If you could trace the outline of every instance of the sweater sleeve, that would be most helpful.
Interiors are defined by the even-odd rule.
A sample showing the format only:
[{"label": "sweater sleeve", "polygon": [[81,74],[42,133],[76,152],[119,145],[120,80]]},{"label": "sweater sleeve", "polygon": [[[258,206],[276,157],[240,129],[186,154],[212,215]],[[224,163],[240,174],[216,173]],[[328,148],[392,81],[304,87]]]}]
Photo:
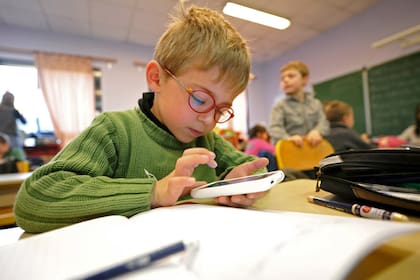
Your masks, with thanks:
[{"label": "sweater sleeve", "polygon": [[26,124],[27,122],[26,118],[17,110],[15,108],[14,112],[15,114],[15,118],[21,121],[23,123],[21,124]]},{"label": "sweater sleeve", "polygon": [[367,143],[363,141],[359,134],[355,131],[351,129],[349,129],[349,135],[348,140],[351,144],[349,145],[354,149],[371,149],[376,147],[372,144]]},{"label": "sweater sleeve", "polygon": [[285,127],[285,119],[284,110],[282,106],[282,102],[278,102],[278,103],[274,105],[270,114],[269,127],[269,135],[270,133],[272,143],[275,144],[280,140],[289,138],[290,136],[286,130]]},{"label": "sweater sleeve", "polygon": [[82,133],[47,164],[37,169],[22,185],[18,193],[14,208],[17,224],[26,231],[36,233],[50,230],[97,217],[108,215],[123,215],[128,217],[140,212],[150,209],[150,197],[155,180],[147,178],[126,178],[120,175],[128,172],[124,168],[123,159],[119,158],[119,149],[118,136],[111,122],[104,117],[98,117],[89,128]]},{"label": "sweater sleeve", "polygon": [[315,129],[319,131],[321,135],[325,136],[326,135],[329,133],[330,129],[329,121],[326,118],[322,105],[320,101],[316,99],[316,102],[319,109],[318,110],[318,119],[316,123]]},{"label": "sweater sleeve", "polygon": [[415,125],[411,125],[405,129],[400,135],[398,135],[399,138],[408,142],[410,142],[411,135],[415,134],[414,133],[415,127]]}]

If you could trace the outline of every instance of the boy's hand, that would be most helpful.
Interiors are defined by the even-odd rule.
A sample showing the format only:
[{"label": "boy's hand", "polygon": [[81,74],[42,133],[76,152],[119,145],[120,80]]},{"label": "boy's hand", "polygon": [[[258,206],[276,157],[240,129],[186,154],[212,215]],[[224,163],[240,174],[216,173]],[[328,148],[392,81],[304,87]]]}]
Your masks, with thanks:
[{"label": "boy's hand", "polygon": [[317,130],[312,130],[307,134],[306,138],[308,142],[309,142],[311,146],[315,146],[321,143],[321,142],[323,138],[319,131]]},{"label": "boy's hand", "polygon": [[303,141],[304,141],[302,136],[298,135],[294,135],[290,137],[289,140],[293,141],[296,146],[301,147],[302,147],[304,143]]},{"label": "boy's hand", "polygon": [[[215,198],[215,201],[219,204],[230,206],[241,207],[246,207],[250,206],[259,198],[265,195],[267,192],[259,192],[257,193],[253,193],[241,195],[228,196],[224,196]],[[242,164],[232,169],[231,172],[224,178],[227,179],[241,177],[250,175],[256,171],[268,165],[268,158],[260,158],[253,161]]]},{"label": "boy's hand", "polygon": [[177,160],[175,168],[169,175],[156,182],[152,193],[151,206],[153,208],[161,206],[169,206],[174,205],[180,197],[190,192],[194,188],[206,183],[204,182],[196,181],[194,177],[191,177],[195,168],[199,165],[206,164],[210,167],[214,168],[218,165],[215,160],[215,154],[204,148],[192,148],[184,151],[183,155]]}]

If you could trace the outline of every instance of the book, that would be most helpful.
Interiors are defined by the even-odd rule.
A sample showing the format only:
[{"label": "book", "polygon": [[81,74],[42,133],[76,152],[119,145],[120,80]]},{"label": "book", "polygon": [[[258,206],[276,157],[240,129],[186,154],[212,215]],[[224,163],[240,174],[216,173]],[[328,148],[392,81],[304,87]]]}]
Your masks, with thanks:
[{"label": "book", "polygon": [[8,245],[0,246],[0,279],[79,279],[159,248],[178,241],[198,241],[198,249],[193,253],[176,255],[160,262],[147,269],[125,274],[122,279],[225,279],[284,279],[309,278],[321,274],[323,279],[344,279],[360,260],[385,241],[402,234],[420,230],[420,223],[401,223],[358,218],[280,211],[267,211],[235,208],[212,205],[186,204],[171,207],[157,208],[128,218],[121,216],[108,216],[94,219],[30,237]]}]

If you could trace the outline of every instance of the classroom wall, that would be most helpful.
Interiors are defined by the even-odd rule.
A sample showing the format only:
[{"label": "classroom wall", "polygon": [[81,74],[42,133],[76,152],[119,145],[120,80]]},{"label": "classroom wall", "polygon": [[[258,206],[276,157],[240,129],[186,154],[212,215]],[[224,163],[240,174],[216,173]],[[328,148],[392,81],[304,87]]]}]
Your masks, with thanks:
[{"label": "classroom wall", "polygon": [[[117,63],[112,65],[111,70],[104,62],[94,62],[94,66],[101,67],[103,75],[102,79],[103,107],[104,111],[122,110],[135,107],[142,92],[147,90],[144,71],[140,71],[133,66],[133,61],[149,61],[153,55],[153,48],[148,48],[133,44],[125,44],[97,39],[95,40],[77,36],[70,36],[49,32],[42,32],[24,28],[20,28],[0,25],[0,47],[9,47],[33,50],[38,50],[63,53],[112,58],[116,59]],[[0,53],[1,57],[33,59],[33,56],[8,53]]]},{"label": "classroom wall", "polygon": [[[369,10],[331,30],[307,42],[302,46],[288,52],[276,59],[263,64],[253,64],[251,70],[256,75],[256,79],[250,83],[248,90],[249,118],[248,122],[249,126],[262,122],[268,124],[269,114],[273,103],[284,96],[279,87],[279,67],[291,59],[300,59],[306,62],[311,70],[311,84],[326,80],[360,69],[365,66],[372,66],[400,56],[420,50],[420,44],[406,49],[400,48],[397,43],[385,46],[379,49],[371,49],[370,45],[375,41],[392,34],[413,26],[419,24],[420,0],[383,0]],[[147,61],[152,58],[154,48],[148,48],[132,44],[125,44],[97,39],[97,40],[48,32],[41,32],[29,29],[0,25],[0,46],[76,54],[108,57],[118,59],[117,63],[110,69],[103,63],[94,63],[102,68],[103,72],[102,86],[103,90],[103,107],[105,111],[121,110],[134,107],[138,99],[147,88],[143,72],[139,72],[132,64],[133,60]]]},{"label": "classroom wall", "polygon": [[268,122],[270,110],[274,102],[284,96],[279,87],[279,70],[282,65],[291,60],[298,59],[308,64],[311,72],[310,83],[316,83],[358,70],[365,66],[369,67],[420,50],[420,44],[407,48],[401,48],[397,42],[375,50],[370,47],[372,43],[383,38],[416,25],[420,24],[420,1],[416,0],[383,0],[365,12],[329,31],[307,42],[303,45],[262,66],[256,73],[258,86],[251,87],[249,93],[249,101],[251,105],[250,114],[250,123]]}]

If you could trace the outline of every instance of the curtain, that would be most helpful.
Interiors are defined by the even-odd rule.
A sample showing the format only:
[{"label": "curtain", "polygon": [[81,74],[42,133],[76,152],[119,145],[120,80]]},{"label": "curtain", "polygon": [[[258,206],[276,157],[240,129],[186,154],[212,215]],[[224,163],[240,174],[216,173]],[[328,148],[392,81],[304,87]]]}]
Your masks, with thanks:
[{"label": "curtain", "polygon": [[41,87],[52,121],[56,137],[61,141],[61,147],[63,147],[74,138],[91,123],[95,115],[95,107],[94,84],[91,61],[89,58],[67,55],[43,53],[36,53],[36,65],[39,74]]}]

